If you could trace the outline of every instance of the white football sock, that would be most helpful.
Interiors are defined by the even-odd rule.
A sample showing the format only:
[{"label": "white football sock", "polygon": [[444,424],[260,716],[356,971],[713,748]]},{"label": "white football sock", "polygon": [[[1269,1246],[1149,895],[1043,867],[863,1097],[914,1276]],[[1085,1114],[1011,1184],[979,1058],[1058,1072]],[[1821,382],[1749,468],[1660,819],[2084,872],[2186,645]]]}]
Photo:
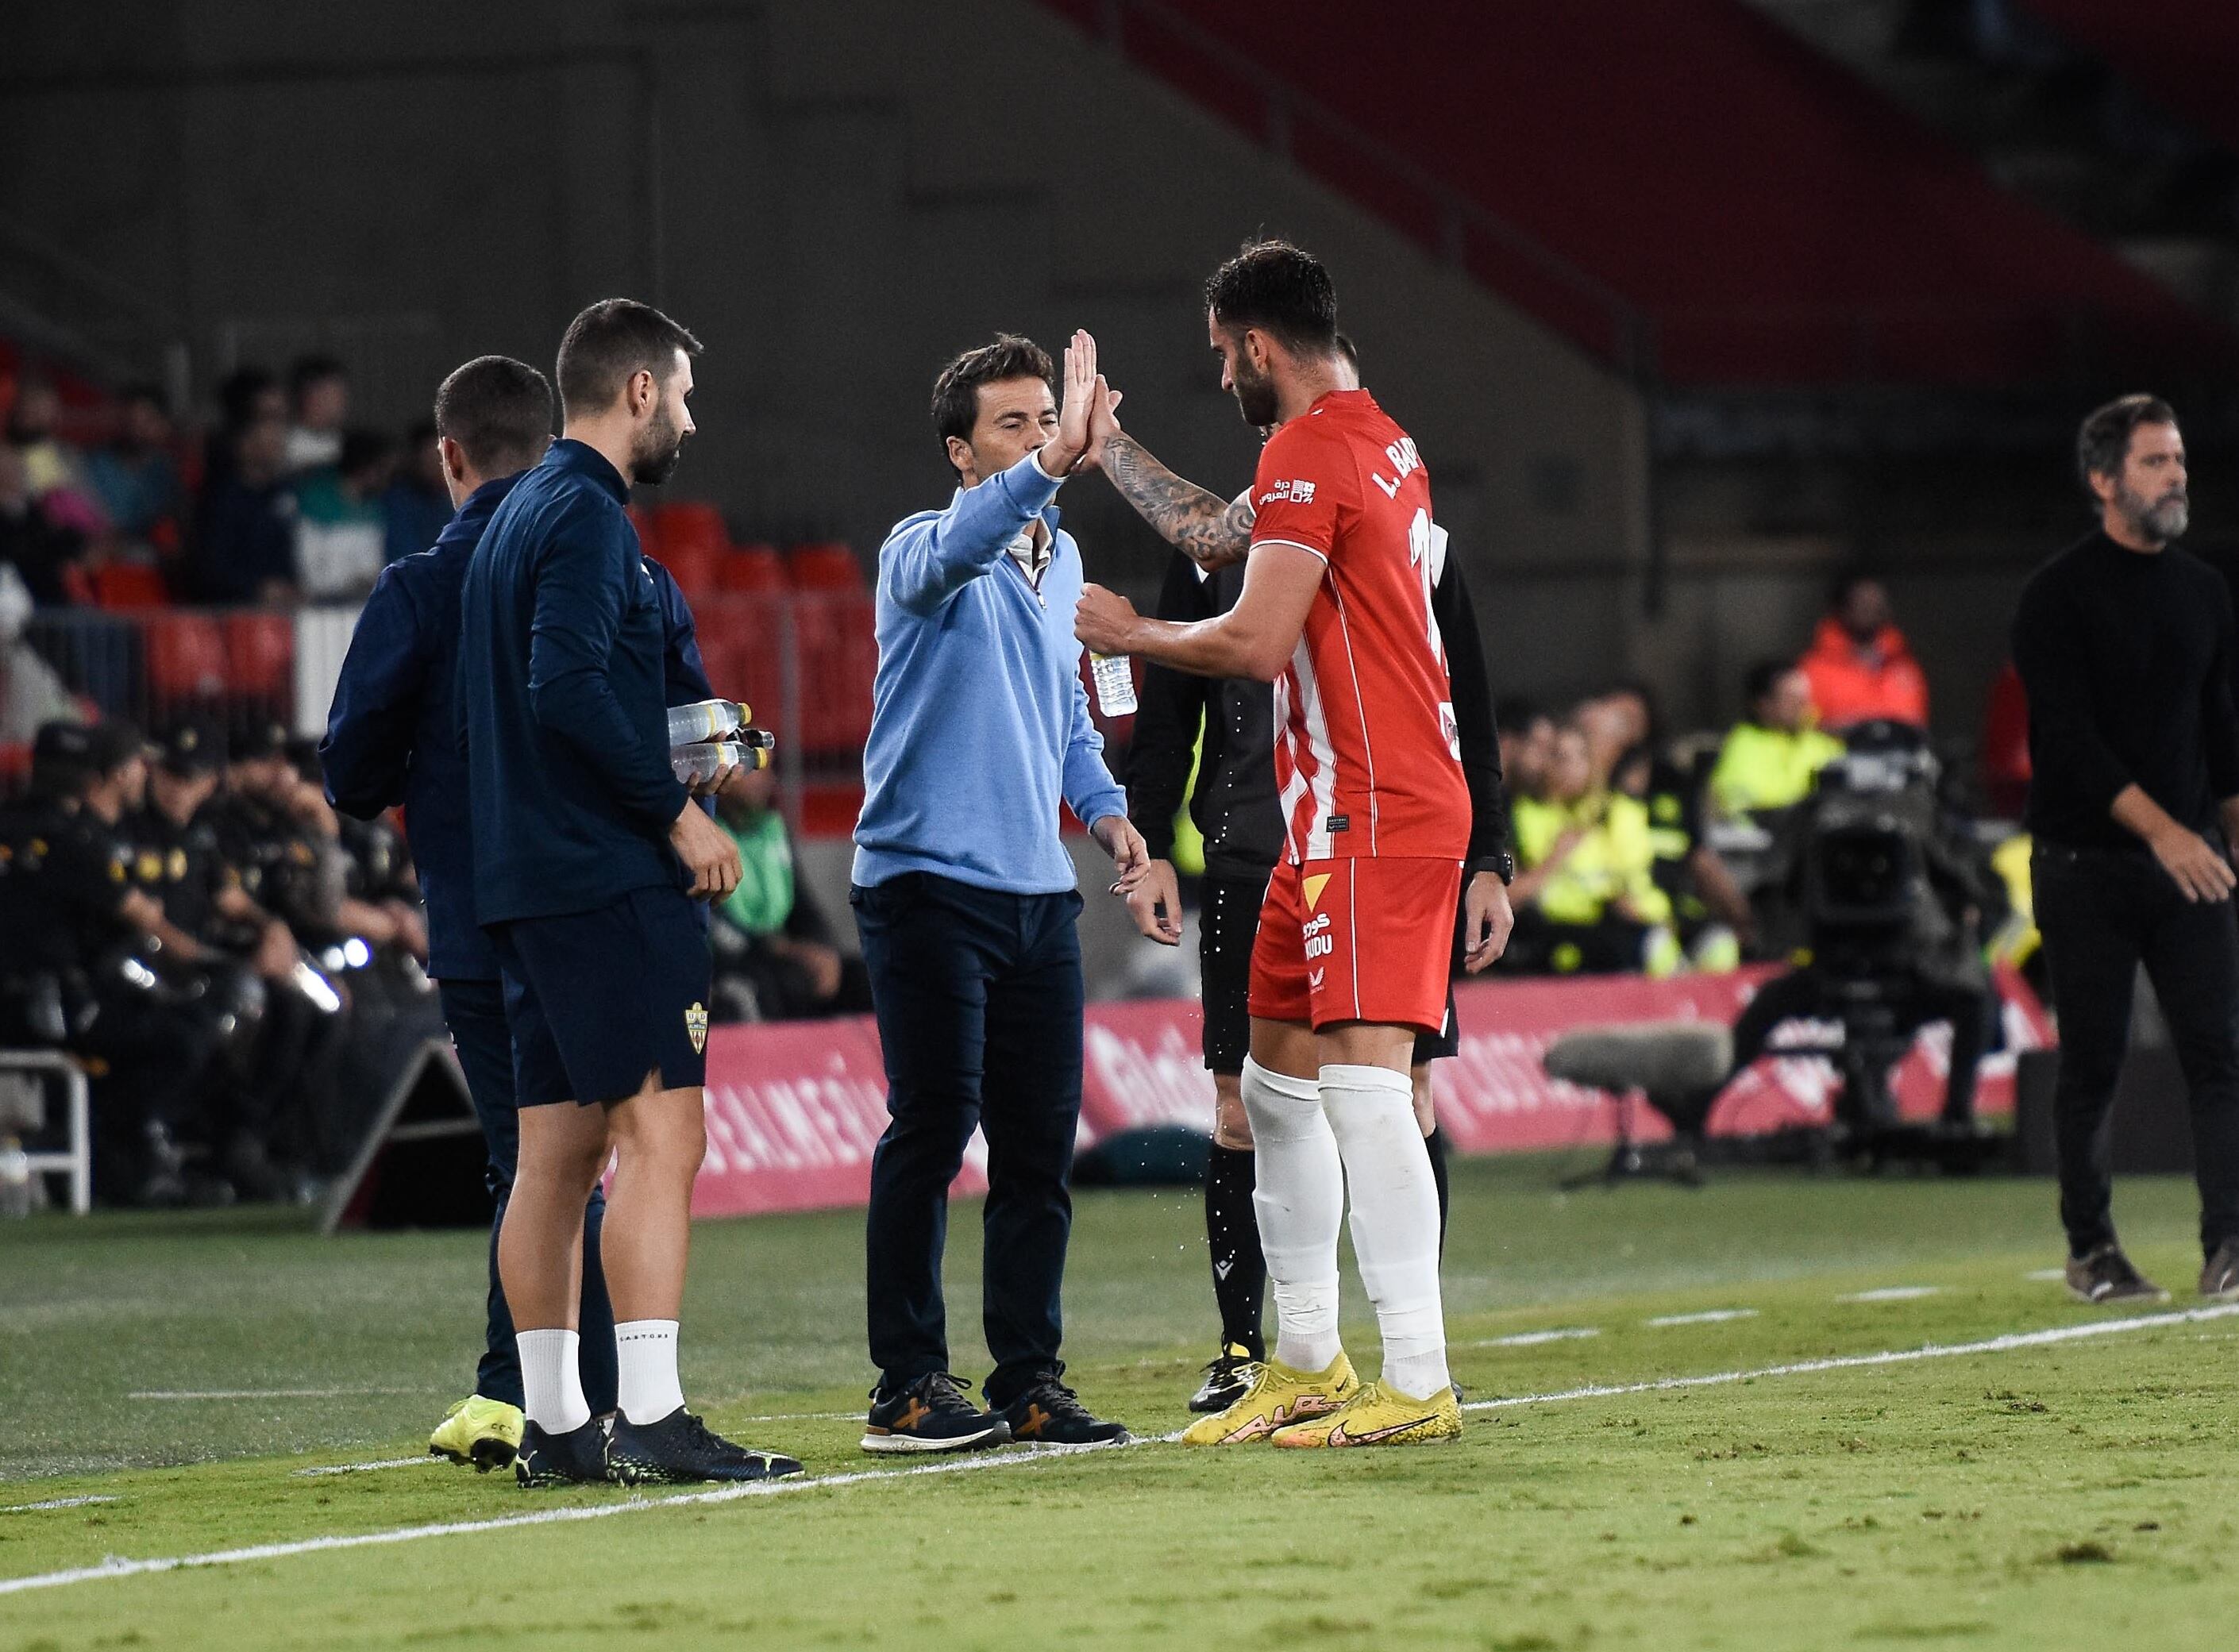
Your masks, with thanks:
[{"label": "white football sock", "polygon": [[582,1390],[579,1363],[579,1333],[571,1329],[517,1330],[515,1339],[523,1381],[526,1417],[550,1435],[571,1432],[587,1423],[591,1415]]},{"label": "white football sock", "polygon": [[1247,1057],[1242,1071],[1241,1093],[1253,1133],[1256,1158],[1253,1202],[1279,1324],[1273,1357],[1297,1370],[1316,1373],[1328,1367],[1339,1351],[1338,1239],[1344,1204],[1344,1172],[1336,1139],[1324,1111],[1320,1086],[1314,1082],[1270,1071]]},{"label": "white football sock", "polygon": [[650,1319],[618,1323],[615,1330],[618,1362],[618,1408],[625,1418],[635,1424],[654,1423],[683,1406],[677,1368],[678,1321]]},{"label": "white football sock", "polygon": [[1413,1112],[1409,1074],[1374,1066],[1341,1065],[1321,1067],[1319,1095],[1340,1152],[1351,1198],[1351,1230],[1364,1284],[1375,1306],[1384,1343],[1383,1381],[1410,1398],[1427,1398],[1449,1386],[1438,1269],[1438,1217],[1435,1183],[1425,1144]]}]

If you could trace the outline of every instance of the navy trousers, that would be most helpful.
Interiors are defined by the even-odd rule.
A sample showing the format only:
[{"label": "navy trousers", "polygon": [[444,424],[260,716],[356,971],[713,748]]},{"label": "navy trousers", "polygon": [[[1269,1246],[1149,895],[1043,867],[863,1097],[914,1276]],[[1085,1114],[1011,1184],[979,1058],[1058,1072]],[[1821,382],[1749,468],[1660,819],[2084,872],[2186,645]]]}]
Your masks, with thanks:
[{"label": "navy trousers", "polygon": [[941,1278],[948,1192],[975,1125],[985,1130],[990,1188],[984,1211],[983,1328],[995,1365],[982,1390],[990,1405],[1006,1405],[1040,1377],[1061,1373],[1061,1287],[1072,1216],[1069,1180],[1081,1097],[1084,986],[1076,922],[1082,903],[1077,892],[1025,896],[981,889],[930,873],[909,873],[851,892],[883,1048],[891,1121],[874,1151],[867,1226],[868,1347],[887,1394],[949,1365]]},{"label": "navy trousers", "polygon": [[[484,1397],[522,1406],[524,1397],[513,1322],[499,1277],[497,1244],[517,1164],[519,1140],[513,1054],[500,980],[444,980],[438,983],[442,1011],[457,1051],[488,1151],[488,1185],[495,1203],[489,1246],[486,1345],[476,1375],[475,1391]],[[603,1191],[595,1188],[586,1207],[579,1322],[581,1377],[587,1402],[595,1416],[615,1410],[618,1379],[614,1317],[600,1261],[600,1239],[604,1208]]]}]

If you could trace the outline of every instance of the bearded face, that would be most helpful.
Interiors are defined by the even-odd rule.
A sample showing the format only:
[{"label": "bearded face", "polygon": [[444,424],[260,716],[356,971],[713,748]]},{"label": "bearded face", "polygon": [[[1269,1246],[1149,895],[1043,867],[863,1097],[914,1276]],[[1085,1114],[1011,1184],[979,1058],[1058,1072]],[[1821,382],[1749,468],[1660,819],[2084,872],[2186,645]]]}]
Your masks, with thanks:
[{"label": "bearded face", "polygon": [[657,485],[668,480],[677,468],[685,436],[664,399],[656,408],[642,432],[638,436],[631,455],[631,479],[634,483]]}]

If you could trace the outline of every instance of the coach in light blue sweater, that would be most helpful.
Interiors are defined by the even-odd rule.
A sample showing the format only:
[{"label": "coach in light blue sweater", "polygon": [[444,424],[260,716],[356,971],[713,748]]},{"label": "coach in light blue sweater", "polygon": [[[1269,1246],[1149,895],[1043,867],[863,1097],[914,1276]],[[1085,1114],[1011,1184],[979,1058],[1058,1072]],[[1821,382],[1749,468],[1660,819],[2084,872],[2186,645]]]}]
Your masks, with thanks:
[{"label": "coach in light blue sweater", "polygon": [[[1060,1290],[1070,1222],[1069,1173],[1081,1097],[1083,988],[1074,868],[1060,835],[1060,802],[1069,805],[1131,881],[1148,863],[1088,714],[1072,622],[1084,579],[1078,545],[1059,528],[1052,501],[1089,445],[1090,411],[1107,396],[1085,333],[1068,348],[1062,409],[1046,353],[1007,335],[949,363],[934,389],[934,421],[960,485],[947,509],[905,518],[881,547],[877,594],[878,667],[852,894],[884,1052],[891,1121],[874,1154],[867,1235],[868,1349],[879,1372],[862,1445],[869,1452],[958,1451],[1014,1438],[1094,1444],[1126,1437],[1120,1425],[1094,1417],[1062,1382]],[[940,1277],[948,1192],[975,1125],[987,1134],[990,1188],[985,1208],[984,1330],[995,1365],[979,1409],[951,1375]]]}]

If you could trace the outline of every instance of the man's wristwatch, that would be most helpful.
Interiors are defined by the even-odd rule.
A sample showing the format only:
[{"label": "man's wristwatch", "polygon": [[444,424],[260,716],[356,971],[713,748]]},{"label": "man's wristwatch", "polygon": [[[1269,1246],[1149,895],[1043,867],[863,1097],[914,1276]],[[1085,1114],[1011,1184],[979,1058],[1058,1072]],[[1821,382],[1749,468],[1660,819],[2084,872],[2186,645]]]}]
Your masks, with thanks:
[{"label": "man's wristwatch", "polygon": [[1517,870],[1513,851],[1505,848],[1495,853],[1478,857],[1469,863],[1468,871],[1473,875],[1479,872],[1490,872],[1495,874],[1505,886],[1512,884]]}]

